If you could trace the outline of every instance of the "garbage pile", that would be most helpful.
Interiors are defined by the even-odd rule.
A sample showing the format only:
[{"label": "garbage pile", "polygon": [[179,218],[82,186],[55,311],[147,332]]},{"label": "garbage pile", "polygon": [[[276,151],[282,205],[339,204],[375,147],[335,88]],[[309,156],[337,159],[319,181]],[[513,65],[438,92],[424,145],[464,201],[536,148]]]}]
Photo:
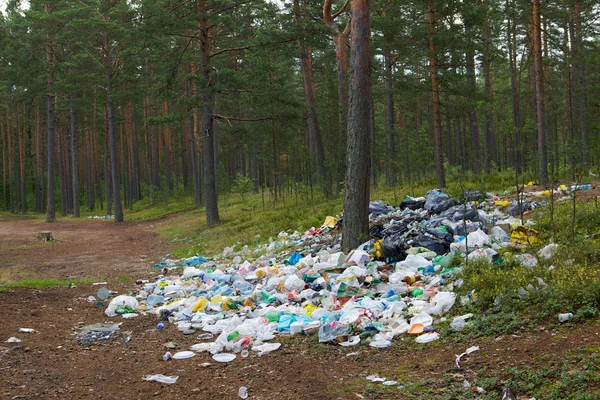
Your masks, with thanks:
[{"label": "garbage pile", "polygon": [[[457,301],[454,289],[462,284],[456,275],[465,259],[485,257],[494,262],[498,257],[498,249],[508,246],[529,246],[538,240],[537,231],[501,210],[511,205],[497,206],[495,196],[474,191],[464,192],[461,202],[438,190],[432,190],[421,198],[407,197],[398,208],[378,202],[371,202],[370,229],[371,239],[348,254],[342,253],[338,218],[328,217],[323,226],[300,233],[281,232],[278,237],[251,249],[245,245],[240,251],[231,246],[210,260],[200,256],[182,260],[166,260],[156,266],[165,272],[154,281],[142,284],[134,296],[119,296],[113,299],[106,310],[108,316],[152,313],[162,321],[156,327],[161,328],[167,321],[176,325],[183,334],[201,334],[191,351],[212,353],[217,361],[227,362],[236,358],[236,353],[246,358],[250,349],[262,356],[279,348],[280,343],[268,343],[281,334],[317,334],[320,342],[352,346],[364,341],[377,348],[390,347],[395,336],[406,334],[414,335],[420,344],[439,339],[435,326]],[[455,332],[464,329],[472,313],[452,319],[450,326]],[[523,253],[523,262],[535,266],[536,256]],[[469,301],[468,295],[459,301]]]}]

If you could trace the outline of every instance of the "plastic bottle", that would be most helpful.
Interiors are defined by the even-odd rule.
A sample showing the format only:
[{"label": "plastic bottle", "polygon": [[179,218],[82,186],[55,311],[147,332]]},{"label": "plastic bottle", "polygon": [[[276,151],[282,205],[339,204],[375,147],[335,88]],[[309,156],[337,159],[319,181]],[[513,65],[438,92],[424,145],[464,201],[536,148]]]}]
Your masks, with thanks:
[{"label": "plastic bottle", "polygon": [[163,302],[164,300],[164,296],[155,294],[154,294],[147,296],[147,304],[151,306],[154,306]]},{"label": "plastic bottle", "polygon": [[20,327],[19,332],[24,333],[38,333],[38,331],[32,328],[21,328]]},{"label": "plastic bottle", "polygon": [[558,317],[560,322],[565,322],[572,319],[574,315],[572,314],[574,313],[562,313],[558,315]]},{"label": "plastic bottle", "polygon": [[107,299],[110,295],[110,291],[105,287],[101,287],[97,292],[97,297],[101,300],[103,301]]}]

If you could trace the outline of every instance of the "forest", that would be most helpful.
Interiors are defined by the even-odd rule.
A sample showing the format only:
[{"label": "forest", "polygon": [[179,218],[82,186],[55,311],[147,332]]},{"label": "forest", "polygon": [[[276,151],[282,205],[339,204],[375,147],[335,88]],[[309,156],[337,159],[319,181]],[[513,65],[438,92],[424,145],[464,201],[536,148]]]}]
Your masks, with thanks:
[{"label": "forest", "polygon": [[[308,1],[224,0],[30,0],[9,0],[0,17],[0,122],[2,177],[0,211],[45,213],[50,223],[56,214],[80,216],[80,210],[103,211],[122,222],[124,209],[143,199],[156,200],[180,194],[193,195],[198,207],[205,207],[208,226],[219,224],[218,196],[242,185],[275,201],[295,193],[308,198],[315,192],[327,197],[340,195],[349,178],[356,179],[349,166],[355,158],[364,158],[362,186],[393,186],[430,179],[444,188],[449,171],[474,178],[510,172],[517,181],[525,175],[543,184],[598,168],[599,138],[600,58],[598,36],[600,9],[594,0],[541,1],[455,0]],[[349,135],[360,113],[362,142],[349,143]]]}]

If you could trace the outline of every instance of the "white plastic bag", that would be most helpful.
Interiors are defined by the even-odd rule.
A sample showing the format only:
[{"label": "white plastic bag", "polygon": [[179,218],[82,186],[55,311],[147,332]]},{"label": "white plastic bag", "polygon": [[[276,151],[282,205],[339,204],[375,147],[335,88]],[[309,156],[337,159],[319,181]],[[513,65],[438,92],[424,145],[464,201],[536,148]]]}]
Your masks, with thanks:
[{"label": "white plastic bag", "polygon": [[135,311],[139,304],[137,299],[134,297],[125,295],[121,295],[116,297],[111,301],[109,305],[105,311],[105,314],[109,317],[113,317],[117,315],[116,311],[119,305],[128,306]]}]

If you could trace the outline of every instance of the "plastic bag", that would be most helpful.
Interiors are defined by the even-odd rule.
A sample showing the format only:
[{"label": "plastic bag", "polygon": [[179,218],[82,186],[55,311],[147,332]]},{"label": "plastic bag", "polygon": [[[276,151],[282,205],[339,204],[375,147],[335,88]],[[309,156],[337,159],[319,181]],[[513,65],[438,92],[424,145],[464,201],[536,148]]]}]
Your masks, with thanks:
[{"label": "plastic bag", "polygon": [[167,384],[174,384],[178,380],[179,376],[167,376],[160,374],[157,374],[153,375],[148,375],[144,377],[144,380],[149,381],[154,381]]},{"label": "plastic bag", "polygon": [[425,333],[417,337],[415,341],[422,344],[431,342],[436,340],[439,338],[439,334],[437,332],[434,332],[430,333]]},{"label": "plastic bag", "polygon": [[439,255],[444,254],[448,252],[450,248],[450,243],[447,242],[436,237],[432,237],[427,235],[420,235],[413,239],[412,245],[414,246],[423,247],[434,252]]},{"label": "plastic bag", "polygon": [[330,323],[326,323],[321,326],[318,333],[319,342],[329,342],[334,340],[339,337],[347,336],[351,332],[351,328],[347,325],[342,324],[338,322],[334,322]]},{"label": "plastic bag", "polygon": [[430,307],[426,307],[425,311],[429,314],[440,315],[450,310],[454,304],[456,298],[456,294],[451,292],[439,292],[432,298]]},{"label": "plastic bag", "polygon": [[539,255],[545,259],[547,260],[551,259],[558,248],[558,244],[557,244],[552,243],[547,245],[539,251]]},{"label": "plastic bag", "polygon": [[369,213],[373,215],[374,216],[384,215],[394,211],[393,207],[390,207],[384,204],[383,202],[379,201],[374,201],[369,203]]},{"label": "plastic bag", "polygon": [[382,242],[382,247],[385,258],[391,258],[397,260],[404,260],[406,257],[406,248],[404,238],[401,233],[392,234],[385,236]]},{"label": "plastic bag", "polygon": [[434,189],[426,193],[425,197],[425,201],[424,208],[427,210],[437,214],[440,213],[457,204],[456,200],[452,199],[450,195],[444,193],[436,189]]},{"label": "plastic bag", "polygon": [[116,297],[111,301],[109,305],[105,311],[105,314],[109,317],[113,317],[118,315],[117,309],[126,309],[127,306],[130,310],[135,310],[139,304],[137,299],[131,296],[121,295]]},{"label": "plastic bag", "polygon": [[442,217],[448,218],[454,221],[472,220],[477,221],[479,216],[476,208],[469,206],[457,205],[449,208],[440,214],[441,218]]},{"label": "plastic bag", "polygon": [[400,204],[400,208],[405,209],[407,208],[411,210],[415,210],[419,209],[424,208],[425,202],[425,198],[422,197],[418,198],[412,198],[408,197]]}]

